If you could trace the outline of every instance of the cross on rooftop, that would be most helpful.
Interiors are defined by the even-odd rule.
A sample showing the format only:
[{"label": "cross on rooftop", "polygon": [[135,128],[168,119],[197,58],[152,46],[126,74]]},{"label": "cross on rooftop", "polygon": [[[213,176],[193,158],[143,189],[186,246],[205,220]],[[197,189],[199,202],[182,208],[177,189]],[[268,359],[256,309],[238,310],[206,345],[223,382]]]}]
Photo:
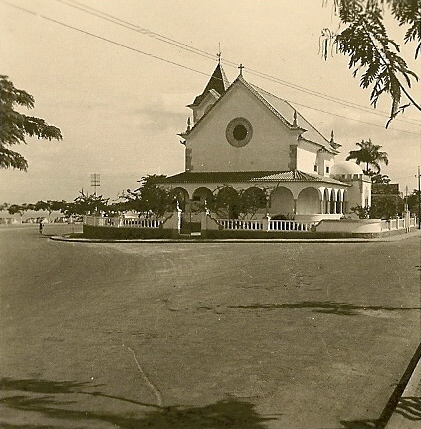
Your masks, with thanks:
[{"label": "cross on rooftop", "polygon": [[245,67],[241,62],[240,65],[238,67],[240,70],[240,76],[244,75],[243,74],[243,70]]}]

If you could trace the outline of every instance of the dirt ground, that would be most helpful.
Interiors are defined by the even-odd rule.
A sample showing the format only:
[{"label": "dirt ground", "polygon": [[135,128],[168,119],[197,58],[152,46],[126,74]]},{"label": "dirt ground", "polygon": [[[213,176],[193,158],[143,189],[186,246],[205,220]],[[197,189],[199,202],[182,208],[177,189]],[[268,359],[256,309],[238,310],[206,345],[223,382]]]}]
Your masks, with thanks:
[{"label": "dirt ground", "polygon": [[54,242],[39,235],[34,227],[12,227],[0,229],[0,270],[2,407],[0,421],[1,428],[234,428],[261,429],[372,428],[420,341],[420,238],[384,243],[221,243],[113,244]]}]

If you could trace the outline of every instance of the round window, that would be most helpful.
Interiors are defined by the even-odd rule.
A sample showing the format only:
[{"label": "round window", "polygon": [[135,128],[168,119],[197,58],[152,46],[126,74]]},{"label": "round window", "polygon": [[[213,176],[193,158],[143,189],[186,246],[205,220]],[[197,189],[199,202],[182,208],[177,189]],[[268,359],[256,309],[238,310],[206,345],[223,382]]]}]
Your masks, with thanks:
[{"label": "round window", "polygon": [[242,147],[249,143],[252,137],[253,131],[251,124],[247,119],[243,118],[236,118],[231,121],[228,125],[226,131],[226,137],[228,141],[232,146],[237,147]]}]

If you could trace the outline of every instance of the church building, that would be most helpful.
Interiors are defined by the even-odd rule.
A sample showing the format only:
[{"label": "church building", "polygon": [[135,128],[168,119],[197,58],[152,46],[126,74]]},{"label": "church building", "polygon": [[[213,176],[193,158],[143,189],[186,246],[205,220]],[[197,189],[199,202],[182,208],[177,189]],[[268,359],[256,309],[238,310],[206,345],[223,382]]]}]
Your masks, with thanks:
[{"label": "church building", "polygon": [[[262,206],[254,215],[301,221],[317,221],[323,219],[338,219],[350,213],[350,208],[359,205],[364,207],[371,205],[371,180],[363,174],[359,166],[349,161],[335,162],[341,145],[334,141],[333,130],[330,139],[326,138],[288,102],[250,83],[244,78],[242,65],[238,77],[230,85],[219,61],[203,92],[188,106],[192,111],[192,119],[188,121],[186,130],[180,134],[185,150],[185,171],[166,178],[164,186],[175,191],[183,210],[191,210],[194,204],[206,207],[219,191],[228,189],[239,195],[249,192],[260,193],[263,201]],[[233,206],[226,216],[235,218],[239,215],[240,208]]]}]

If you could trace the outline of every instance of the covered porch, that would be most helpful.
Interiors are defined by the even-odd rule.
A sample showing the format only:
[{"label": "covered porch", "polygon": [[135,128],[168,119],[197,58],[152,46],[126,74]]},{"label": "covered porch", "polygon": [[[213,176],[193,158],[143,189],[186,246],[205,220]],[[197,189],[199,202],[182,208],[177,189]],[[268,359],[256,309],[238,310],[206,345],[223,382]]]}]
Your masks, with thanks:
[{"label": "covered porch", "polygon": [[195,213],[206,212],[216,219],[227,220],[259,220],[265,218],[276,220],[303,222],[317,222],[323,219],[339,219],[348,213],[349,208],[347,188],[351,185],[326,177],[294,171],[288,172],[266,172],[258,174],[249,171],[248,178],[244,172],[243,177],[239,177],[239,173],[184,173],[168,178],[164,186],[173,192],[179,208],[183,213]]}]

